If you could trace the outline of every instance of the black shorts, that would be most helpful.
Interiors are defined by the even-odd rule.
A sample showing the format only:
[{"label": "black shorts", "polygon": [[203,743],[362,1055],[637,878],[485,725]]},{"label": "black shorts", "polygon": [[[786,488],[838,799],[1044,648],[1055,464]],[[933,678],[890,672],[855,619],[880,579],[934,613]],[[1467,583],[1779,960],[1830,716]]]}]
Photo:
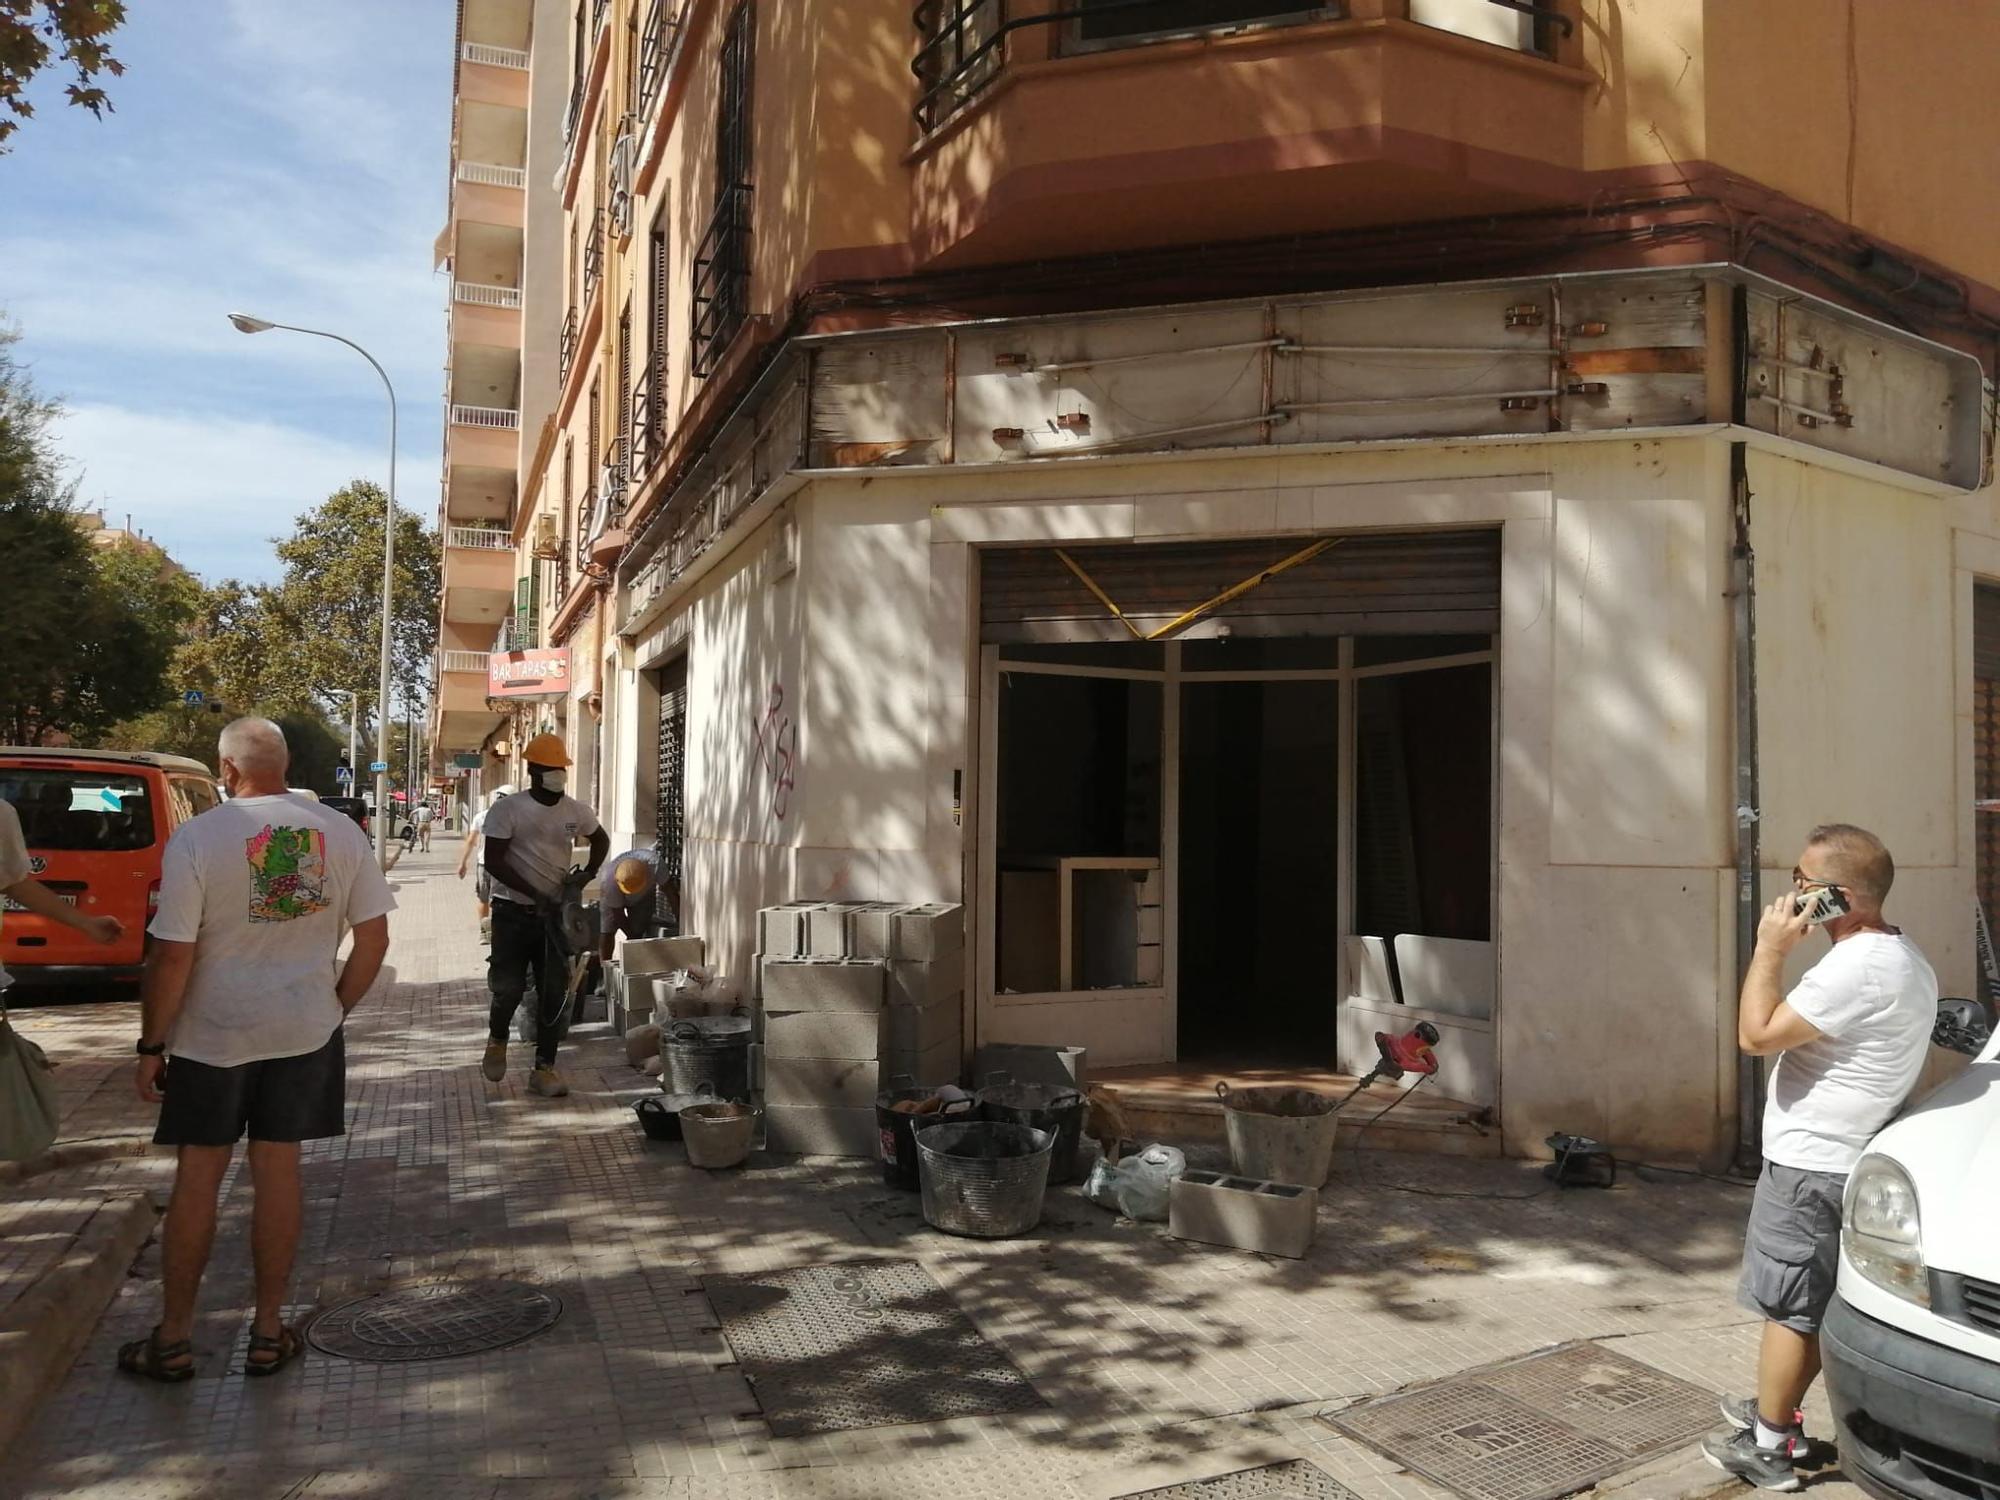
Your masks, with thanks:
[{"label": "black shorts", "polygon": [[311,1053],[220,1067],[185,1058],[171,1058],[166,1069],[163,1102],[153,1142],[164,1145],[231,1146],[247,1131],[252,1141],[290,1143],[344,1135],[344,1031],[336,1029],[326,1043]]},{"label": "black shorts", "polygon": [[1754,1193],[1737,1294],[1740,1305],[1794,1331],[1815,1334],[1833,1294],[1838,1272],[1845,1175],[1804,1170],[1767,1162]]}]

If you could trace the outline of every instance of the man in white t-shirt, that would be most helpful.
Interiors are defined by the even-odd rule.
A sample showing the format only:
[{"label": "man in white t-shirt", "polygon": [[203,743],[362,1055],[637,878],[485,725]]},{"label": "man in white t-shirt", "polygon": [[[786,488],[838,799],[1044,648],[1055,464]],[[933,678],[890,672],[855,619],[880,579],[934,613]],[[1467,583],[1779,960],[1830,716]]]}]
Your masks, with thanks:
[{"label": "man in white t-shirt", "polygon": [[[143,1100],[162,1105],[154,1141],[178,1148],[177,1173],[162,1231],[164,1311],[152,1334],[119,1350],[120,1368],[148,1378],[179,1382],[194,1375],[191,1338],[196,1301],[215,1228],[217,1196],[238,1139],[249,1132],[255,1308],[244,1373],[271,1375],[304,1351],[300,1332],[280,1322],[301,1228],[300,1142],[344,1133],[343,1021],[377,976],[388,947],[388,912],[396,905],[360,830],[350,818],[286,791],[287,748],[280,728],[266,719],[239,719],[223,730],[219,746],[221,778],[230,800],[181,825],[166,847],[145,982],[136,1087]],[[344,966],[337,958],[344,930],[352,926],[354,939]]]},{"label": "man in white t-shirt", "polygon": [[434,813],[428,801],[419,801],[413,815],[419,848],[423,852],[430,853],[430,841]]},{"label": "man in white t-shirt", "polygon": [[[1815,827],[1793,871],[1794,888],[1764,911],[1739,1006],[1739,1046],[1750,1055],[1780,1057],[1769,1079],[1763,1134],[1764,1167],[1751,1208],[1738,1295],[1744,1306],[1764,1316],[1756,1396],[1724,1400],[1730,1427],[1703,1440],[1709,1461],[1760,1488],[1794,1491],[1801,1486],[1792,1461],[1805,1452],[1799,1406],[1820,1369],[1819,1326],[1836,1285],[1845,1180],[1873,1135],[1899,1111],[1922,1070],[1937,1012],[1938,984],[1929,962],[1908,937],[1885,921],[1882,908],[1894,879],[1894,860],[1879,838],[1851,824]],[[1780,990],[1784,960],[1816,926],[1823,926],[1833,945],[1786,996]]]},{"label": "man in white t-shirt", "polygon": [[491,807],[507,794],[508,789],[500,788],[492,792],[487,807],[483,808],[472,818],[462,843],[457,875],[461,880],[465,878],[469,866],[476,865],[475,890],[482,939],[490,938],[490,876],[479,856],[484,829]]},{"label": "man in white t-shirt", "polygon": [[536,1061],[529,1077],[530,1091],[545,1097],[560,1097],[568,1091],[554,1064],[566,1023],[568,950],[560,931],[559,916],[578,839],[589,841],[588,861],[574,880],[578,888],[594,876],[608,854],[609,840],[591,809],[564,793],[569,757],[559,737],[544,733],[531,739],[523,749],[531,789],[508,797],[489,809],[484,827],[485,863],[492,882],[492,935],[489,959],[489,1039],[481,1063],[485,1078],[496,1083],[505,1077],[508,1030],[533,974],[537,995]]}]

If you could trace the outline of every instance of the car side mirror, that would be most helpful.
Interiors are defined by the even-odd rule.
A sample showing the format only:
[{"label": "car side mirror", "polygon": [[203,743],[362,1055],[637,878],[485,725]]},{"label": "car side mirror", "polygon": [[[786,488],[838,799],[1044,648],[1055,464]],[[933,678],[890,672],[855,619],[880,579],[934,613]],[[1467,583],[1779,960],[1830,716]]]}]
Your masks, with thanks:
[{"label": "car side mirror", "polygon": [[1994,1011],[1989,1001],[1961,998],[1940,999],[1931,1040],[1936,1047],[1974,1057],[1985,1049],[1992,1036],[1995,1022]]}]

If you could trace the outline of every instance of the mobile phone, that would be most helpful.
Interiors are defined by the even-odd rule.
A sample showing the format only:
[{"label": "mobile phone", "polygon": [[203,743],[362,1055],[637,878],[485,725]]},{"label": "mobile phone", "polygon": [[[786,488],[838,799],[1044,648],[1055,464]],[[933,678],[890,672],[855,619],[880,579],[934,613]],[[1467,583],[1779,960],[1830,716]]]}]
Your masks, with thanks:
[{"label": "mobile phone", "polygon": [[1832,886],[1818,886],[1795,896],[1795,914],[1802,916],[1812,925],[1821,925],[1847,913],[1851,906],[1840,888]]}]

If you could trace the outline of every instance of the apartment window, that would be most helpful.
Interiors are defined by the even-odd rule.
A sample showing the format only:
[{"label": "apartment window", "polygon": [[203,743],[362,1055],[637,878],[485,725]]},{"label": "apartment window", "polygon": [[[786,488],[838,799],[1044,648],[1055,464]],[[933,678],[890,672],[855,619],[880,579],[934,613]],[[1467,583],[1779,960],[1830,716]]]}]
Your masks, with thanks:
[{"label": "apartment window", "polygon": [[753,11],[749,0],[741,0],[729,17],[722,39],[719,63],[715,199],[708,224],[694,256],[691,362],[697,379],[713,374],[747,316],[750,272],[751,152],[750,114],[753,85]]},{"label": "apartment window", "polygon": [[665,423],[670,275],[668,210],[664,203],[656,212],[648,236],[647,298],[647,344],[645,364],[635,401],[642,407],[635,467],[643,468],[656,458]]},{"label": "apartment window", "polygon": [[[568,534],[572,524],[572,516],[579,514],[575,509],[574,456],[573,439],[565,440],[562,463],[561,504],[561,519],[559,523],[564,533],[558,548],[557,561],[558,578],[556,592],[558,598],[566,598],[568,589]],[[580,515],[575,528],[580,532],[582,528]]]},{"label": "apartment window", "polygon": [[637,72],[637,112],[642,130],[649,119],[653,105],[662,94],[679,26],[679,0],[650,0],[640,33]]},{"label": "apartment window", "polygon": [[1071,40],[1079,47],[1111,46],[1262,24],[1278,24],[1329,18],[1339,14],[1339,5],[1280,0],[1159,0],[1146,4],[1136,4],[1131,0],[1080,0]]},{"label": "apartment window", "polygon": [[572,83],[564,120],[564,137],[566,141],[574,136],[581,110],[584,83],[588,65],[590,34],[587,17],[587,0],[578,0],[574,15],[572,46]]},{"label": "apartment window", "polygon": [[927,133],[997,78],[1005,57],[1001,35],[1001,0],[927,0],[915,13],[920,40],[913,67],[923,87],[915,113],[920,129]]},{"label": "apartment window", "polygon": [[601,377],[593,376],[588,395],[588,445],[586,451],[586,465],[602,463],[603,451],[601,441]]}]

